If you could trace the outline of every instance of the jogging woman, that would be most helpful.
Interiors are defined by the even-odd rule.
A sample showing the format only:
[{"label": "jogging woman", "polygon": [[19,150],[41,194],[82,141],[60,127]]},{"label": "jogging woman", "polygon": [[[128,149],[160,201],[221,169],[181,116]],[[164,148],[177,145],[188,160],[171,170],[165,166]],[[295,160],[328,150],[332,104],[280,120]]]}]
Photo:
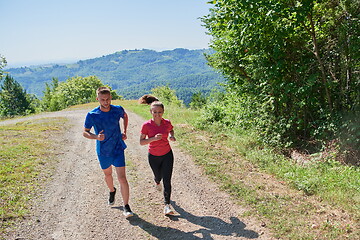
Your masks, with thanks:
[{"label": "jogging woman", "polygon": [[152,119],[148,120],[142,125],[140,139],[140,145],[148,145],[148,160],[154,175],[155,186],[157,190],[161,191],[162,188],[160,182],[163,181],[164,192],[163,190],[165,204],[164,211],[164,215],[172,215],[174,212],[170,204],[171,190],[171,181],[174,159],[172,150],[169,143],[169,139],[172,141],[176,141],[172,124],[171,124],[170,120],[162,118],[164,111],[164,107],[163,103],[159,102],[157,98],[149,95],[145,95],[138,100],[141,103],[150,105],[150,112],[152,115]]}]

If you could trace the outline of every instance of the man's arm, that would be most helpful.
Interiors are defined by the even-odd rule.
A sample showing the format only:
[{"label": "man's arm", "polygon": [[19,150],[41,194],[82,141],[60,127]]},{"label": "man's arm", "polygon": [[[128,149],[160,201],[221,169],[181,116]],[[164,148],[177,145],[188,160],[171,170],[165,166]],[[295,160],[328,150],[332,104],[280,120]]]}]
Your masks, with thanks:
[{"label": "man's arm", "polygon": [[105,135],[103,133],[104,131],[103,130],[99,132],[99,134],[97,135],[93,133],[90,132],[91,129],[84,128],[83,135],[86,138],[91,139],[95,139],[101,141],[105,139]]},{"label": "man's arm", "polygon": [[123,132],[122,139],[125,140],[127,139],[127,135],[125,134],[127,134],[128,122],[128,117],[127,113],[124,113],[123,122],[123,128],[124,126]]}]

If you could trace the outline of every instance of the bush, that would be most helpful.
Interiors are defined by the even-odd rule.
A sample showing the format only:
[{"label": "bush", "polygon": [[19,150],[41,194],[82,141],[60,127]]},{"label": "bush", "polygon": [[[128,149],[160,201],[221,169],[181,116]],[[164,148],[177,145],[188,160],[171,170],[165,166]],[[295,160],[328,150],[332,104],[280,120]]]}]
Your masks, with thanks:
[{"label": "bush", "polygon": [[197,92],[192,95],[191,100],[189,105],[191,109],[197,110],[202,108],[206,105],[207,101],[206,96],[205,98],[202,94],[202,92]]},{"label": "bush", "polygon": [[177,98],[175,91],[175,90],[170,89],[170,87],[168,86],[161,86],[151,90],[153,95],[154,95],[161,101],[165,104],[177,106],[179,107],[183,106],[183,102]]},{"label": "bush", "polygon": [[[82,104],[91,102],[95,101],[96,97],[96,91],[97,87],[106,86],[95,76],[84,77],[76,77],[70,78],[64,82],[59,83],[57,79],[53,79],[52,84],[50,85],[46,84],[46,89],[44,93],[43,104],[43,109],[51,111],[57,111],[73,105]],[[117,95],[115,91],[111,90],[111,93],[114,100],[122,98]]]}]

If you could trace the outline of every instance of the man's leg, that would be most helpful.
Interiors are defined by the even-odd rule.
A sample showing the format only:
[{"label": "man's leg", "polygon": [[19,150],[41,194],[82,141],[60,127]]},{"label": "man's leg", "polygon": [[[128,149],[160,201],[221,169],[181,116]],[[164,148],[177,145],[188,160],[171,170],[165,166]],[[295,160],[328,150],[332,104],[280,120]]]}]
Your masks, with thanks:
[{"label": "man's leg", "polygon": [[129,187],[128,182],[126,176],[125,167],[116,167],[117,176],[120,184],[121,189],[121,193],[123,200],[124,205],[127,205],[129,202]]},{"label": "man's leg", "polygon": [[110,192],[114,192],[115,191],[114,186],[112,174],[112,166],[108,167],[110,168],[104,169],[103,170],[103,171],[105,175],[105,181],[110,191]]}]

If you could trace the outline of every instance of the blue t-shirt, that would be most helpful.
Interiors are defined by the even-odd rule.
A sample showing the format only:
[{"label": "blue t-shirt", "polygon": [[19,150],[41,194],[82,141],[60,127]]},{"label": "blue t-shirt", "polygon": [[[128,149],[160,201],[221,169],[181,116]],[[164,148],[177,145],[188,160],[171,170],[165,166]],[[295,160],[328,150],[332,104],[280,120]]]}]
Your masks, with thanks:
[{"label": "blue t-shirt", "polygon": [[90,111],[87,115],[85,121],[84,127],[88,129],[94,128],[95,134],[98,135],[104,129],[103,133],[105,136],[105,140],[101,141],[96,140],[96,151],[99,156],[103,156],[112,157],[117,156],[126,148],[126,144],[122,139],[122,135],[120,127],[120,118],[123,118],[125,113],[123,107],[114,105],[110,105],[110,111],[104,112],[100,110],[100,106]]}]

